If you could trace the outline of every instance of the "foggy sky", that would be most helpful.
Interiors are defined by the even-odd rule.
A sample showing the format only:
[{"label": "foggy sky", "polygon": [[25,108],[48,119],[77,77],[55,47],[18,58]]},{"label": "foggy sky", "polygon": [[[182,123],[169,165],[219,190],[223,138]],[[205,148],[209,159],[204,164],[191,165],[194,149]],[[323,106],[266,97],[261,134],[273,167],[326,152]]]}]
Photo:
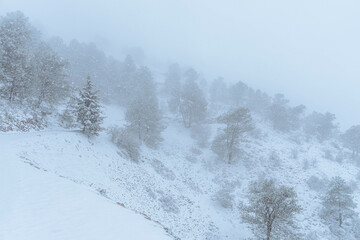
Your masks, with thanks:
[{"label": "foggy sky", "polygon": [[295,104],[305,104],[309,110],[328,111],[335,113],[343,128],[360,123],[360,0],[304,0],[300,1],[278,0],[159,0],[106,0],[100,1],[82,0],[0,0],[0,14],[20,9],[28,16],[33,24],[48,36],[58,35],[68,41],[74,38],[83,41],[92,41],[111,55],[121,57],[123,47],[140,47],[144,50],[149,62],[165,64],[174,61],[186,66],[192,65],[210,80],[217,76],[222,76],[229,82],[241,81],[272,94],[279,92],[283,93]]}]

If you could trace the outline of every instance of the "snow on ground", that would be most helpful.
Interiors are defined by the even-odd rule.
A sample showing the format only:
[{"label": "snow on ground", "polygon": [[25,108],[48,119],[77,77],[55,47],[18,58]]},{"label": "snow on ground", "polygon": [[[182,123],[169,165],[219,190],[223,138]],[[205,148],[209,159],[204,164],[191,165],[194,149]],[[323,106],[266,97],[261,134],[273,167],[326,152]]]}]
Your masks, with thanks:
[{"label": "snow on ground", "polygon": [[[21,141],[23,137],[30,141],[40,133],[18,134],[0,134],[1,149],[0,168],[0,187],[1,191],[0,200],[0,240],[20,240],[24,239],[49,240],[61,240],[66,239],[83,240],[107,240],[120,239],[139,240],[150,239],[159,240],[171,239],[162,227],[146,219],[142,216],[124,208],[105,198],[90,188],[78,184],[32,166],[24,159],[20,159],[16,152],[22,149],[17,147],[17,143]],[[46,154],[46,149],[32,148],[32,151],[42,151]],[[62,156],[60,155],[55,159],[61,161]],[[51,144],[57,145],[56,141]],[[53,160],[53,156],[48,156]]]},{"label": "snow on ground", "polygon": [[[164,142],[158,149],[142,148],[142,156],[140,162],[136,163],[124,158],[119,149],[110,142],[110,137],[104,132],[98,137],[89,139],[79,132],[53,128],[45,131],[24,133],[10,133],[0,135],[1,146],[11,153],[16,166],[10,169],[19,169],[16,175],[19,182],[23,174],[33,176],[30,172],[43,172],[35,167],[49,171],[38,176],[40,181],[33,184],[31,176],[28,184],[26,178],[14,188],[7,186],[6,191],[12,194],[3,197],[9,203],[17,191],[24,192],[23,202],[27,199],[26,191],[38,191],[35,195],[39,195],[38,204],[32,204],[41,215],[31,216],[30,211],[17,211],[27,213],[29,217],[41,217],[43,213],[50,217],[69,212],[77,212],[80,204],[89,199],[98,199],[104,206],[88,209],[64,218],[76,217],[76,224],[104,212],[103,216],[113,216],[112,211],[125,211],[110,202],[116,202],[160,224],[173,237],[179,237],[184,240],[206,239],[210,240],[227,239],[245,239],[252,236],[247,225],[241,223],[238,205],[244,199],[249,181],[264,177],[274,177],[281,183],[294,187],[298,194],[299,202],[305,210],[298,217],[302,233],[309,234],[316,231],[317,239],[330,239],[328,229],[318,216],[321,205],[321,196],[323,189],[315,190],[308,184],[309,178],[328,179],[337,174],[349,181],[355,181],[359,169],[350,160],[345,158],[341,161],[335,157],[342,154],[343,149],[330,142],[320,143],[314,140],[305,138],[301,133],[281,134],[271,130],[266,124],[257,119],[258,134],[242,145],[244,153],[238,162],[230,165],[217,160],[212,152],[208,149],[198,147],[190,135],[190,130],[182,127],[181,123],[167,116],[167,129],[163,132]],[[106,106],[106,114],[105,127],[116,124],[121,126],[124,122],[123,110],[112,106]],[[108,221],[99,217],[95,222],[86,227],[93,230],[97,224],[102,228],[105,221],[120,228],[125,223],[121,220]],[[59,212],[55,210],[41,209],[42,201],[48,202],[55,202],[61,204]],[[208,124],[213,137],[218,126],[214,124]],[[74,205],[67,203],[65,199],[72,199],[78,192]],[[360,194],[358,188],[354,193],[355,201],[359,202]],[[154,231],[160,231],[160,236],[165,236],[160,229],[150,225]],[[55,234],[66,226],[53,229],[51,233]],[[20,223],[26,222],[35,223],[36,221],[19,219]],[[61,188],[55,187],[54,181],[58,181]],[[90,189],[97,191],[100,195],[95,195]],[[64,177],[58,179],[55,175]],[[73,182],[80,184],[76,187]],[[67,185],[72,186],[69,191]],[[85,214],[89,211],[90,216]]]}]

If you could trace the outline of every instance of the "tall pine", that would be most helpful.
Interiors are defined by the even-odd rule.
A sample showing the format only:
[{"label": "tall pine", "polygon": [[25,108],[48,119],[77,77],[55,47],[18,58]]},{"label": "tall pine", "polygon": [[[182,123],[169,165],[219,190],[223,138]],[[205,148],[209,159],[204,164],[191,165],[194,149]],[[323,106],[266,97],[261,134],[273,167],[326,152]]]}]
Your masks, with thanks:
[{"label": "tall pine", "polygon": [[162,115],[158,106],[158,101],[156,93],[156,85],[154,81],[151,73],[149,69],[145,67],[140,67],[137,71],[134,78],[134,82],[136,83],[130,103],[127,110],[125,118],[127,122],[128,128],[137,136],[139,140],[144,142],[147,146],[152,147],[156,147],[162,140],[161,133],[164,128],[161,122]]},{"label": "tall pine", "polygon": [[80,90],[79,97],[77,100],[77,109],[76,113],[77,121],[82,128],[82,132],[87,135],[90,136],[94,135],[98,135],[99,131],[101,131],[101,125],[103,121],[103,118],[100,103],[99,105],[98,91],[95,91],[92,83],[89,76],[87,82],[84,88]]}]

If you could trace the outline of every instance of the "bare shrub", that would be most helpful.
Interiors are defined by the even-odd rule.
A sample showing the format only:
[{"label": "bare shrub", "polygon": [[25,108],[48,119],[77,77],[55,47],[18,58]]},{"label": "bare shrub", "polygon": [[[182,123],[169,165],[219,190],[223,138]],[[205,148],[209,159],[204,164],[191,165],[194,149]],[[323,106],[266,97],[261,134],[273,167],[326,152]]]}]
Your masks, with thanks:
[{"label": "bare shrub", "polygon": [[114,126],[113,126],[109,128],[108,133],[109,133],[111,137],[111,141],[116,144],[119,148],[124,150],[129,159],[130,159],[136,162],[139,160],[140,154],[140,143],[136,137],[137,136],[134,136],[133,132],[126,128],[121,128]]}]

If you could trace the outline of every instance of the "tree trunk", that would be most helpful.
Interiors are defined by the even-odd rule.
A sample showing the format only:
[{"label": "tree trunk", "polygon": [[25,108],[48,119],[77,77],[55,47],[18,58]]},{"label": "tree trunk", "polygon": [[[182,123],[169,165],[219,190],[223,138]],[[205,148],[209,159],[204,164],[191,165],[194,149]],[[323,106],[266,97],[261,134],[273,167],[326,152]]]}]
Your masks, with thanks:
[{"label": "tree trunk", "polygon": [[267,230],[266,239],[266,240],[270,240],[271,232],[271,227],[268,226]]},{"label": "tree trunk", "polygon": [[341,228],[342,224],[342,213],[339,213],[339,225]]},{"label": "tree trunk", "polygon": [[230,151],[228,155],[228,164],[231,164],[232,156],[232,151]]},{"label": "tree trunk", "polygon": [[270,240],[272,228],[272,224],[271,217],[270,215],[269,218],[267,221],[267,227],[266,240]]},{"label": "tree trunk", "polygon": [[9,101],[12,102],[13,100],[14,92],[15,88],[15,84],[13,82],[12,85],[10,89],[9,97]]}]

